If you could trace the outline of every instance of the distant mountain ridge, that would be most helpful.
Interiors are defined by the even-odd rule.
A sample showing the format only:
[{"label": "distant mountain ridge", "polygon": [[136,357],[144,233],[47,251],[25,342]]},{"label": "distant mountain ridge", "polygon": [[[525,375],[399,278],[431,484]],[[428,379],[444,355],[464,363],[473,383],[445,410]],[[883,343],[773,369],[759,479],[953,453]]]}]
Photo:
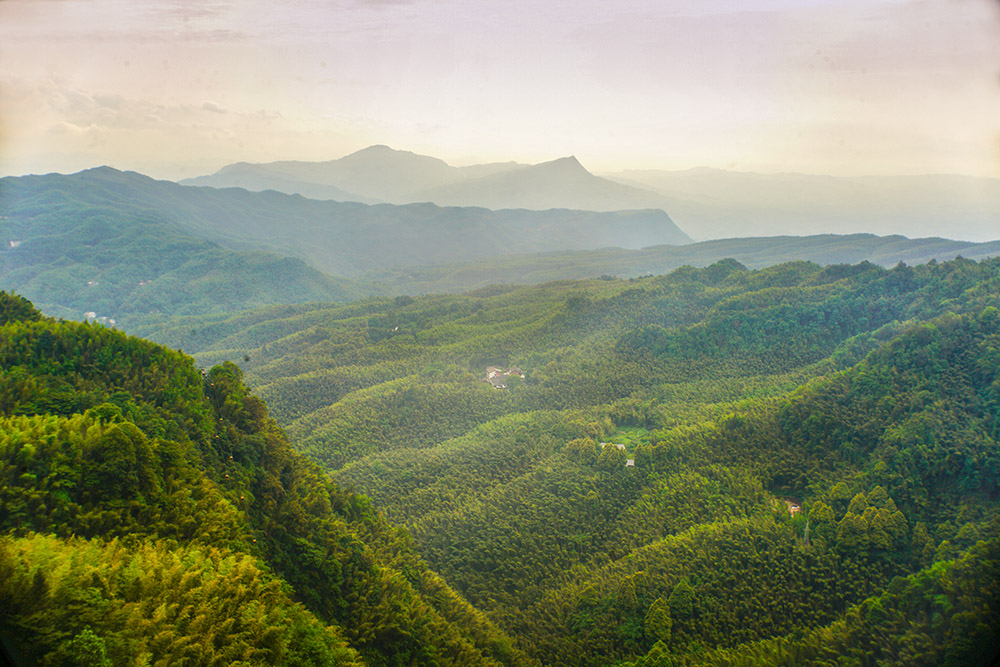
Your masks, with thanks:
[{"label": "distant mountain ridge", "polygon": [[[50,175],[0,179],[0,286],[27,294],[53,315],[80,318],[86,311],[111,318],[151,313],[178,314],[226,312],[271,304],[353,300],[367,295],[460,292],[496,283],[521,284],[602,276],[632,277],[664,273],[684,265],[703,266],[731,257],[752,269],[800,259],[826,264],[854,263],[865,260],[885,266],[964,257],[978,259],[1000,255],[1000,242],[973,243],[936,238],[909,239],[901,236],[829,235],[723,239],[693,244],[662,210],[595,212],[554,209],[540,211],[445,207],[427,203],[402,205],[327,202],[281,193],[183,186],[105,167],[68,175]],[[519,169],[585,173],[574,159]]]},{"label": "distant mountain ridge", "polygon": [[596,175],[588,171],[572,156],[533,165],[510,162],[456,168],[437,158],[374,145],[336,160],[321,162],[280,162],[230,165],[211,175],[180,181],[184,184],[280,191],[339,201],[406,203],[427,201],[442,205],[537,209],[564,208],[601,211],[662,208],[697,240],[742,237],[844,233],[902,234],[910,238],[938,236],[973,241],[1000,239],[1000,179],[945,175],[839,177],[791,173],[763,174],[703,168],[676,171],[632,170]]},{"label": "distant mountain ridge", "polygon": [[[273,190],[310,197],[367,203],[409,203],[427,201],[413,194],[424,190],[509,170],[516,170],[525,166],[515,163],[484,164],[467,167],[454,167],[437,158],[394,149],[381,145],[374,145],[338,159],[317,162],[281,161],[257,164],[241,162],[225,166],[213,174],[181,180],[179,184],[215,187],[243,187],[249,190]],[[323,196],[310,195],[310,192],[326,192]]]},{"label": "distant mountain ridge", "polygon": [[690,243],[662,209],[611,213],[562,210],[508,211],[415,204],[403,206],[314,200],[281,193],[185,186],[103,167],[68,175],[57,174],[0,179],[0,280],[62,316],[81,317],[85,311],[114,318],[127,313],[184,313],[231,310],[277,303],[353,299],[378,289],[345,282],[361,273],[537,252]]},{"label": "distant mountain ridge", "polygon": [[911,266],[936,261],[941,262],[961,257],[977,261],[1000,256],[1000,241],[978,243],[936,238],[907,238],[900,236],[877,236],[869,234],[827,235],[740,238],[704,241],[682,246],[656,246],[635,250],[607,248],[597,250],[520,255],[441,266],[415,267],[402,271],[373,272],[364,277],[390,293],[398,291],[413,294],[466,291],[500,283],[515,284],[535,284],[558,280],[586,279],[600,276],[626,278],[664,274],[684,266],[704,267],[725,259],[734,259],[750,269],[757,269],[797,260],[814,262],[821,265],[870,263],[889,268],[901,262]]},{"label": "distant mountain ridge", "polygon": [[227,248],[185,228],[178,206],[170,216],[169,196],[149,190],[150,179],[104,167],[70,176],[52,175],[0,179],[0,282],[5,290],[15,289],[30,295],[51,314],[78,319],[89,313],[103,321],[139,313],[189,314],[227,311],[272,304],[353,299],[360,296],[347,281],[326,275],[301,260],[270,249]]},{"label": "distant mountain ridge", "polygon": [[[226,183],[223,187],[237,187],[252,191],[274,190],[291,194],[297,194],[312,199],[328,199],[340,201],[357,201],[363,203],[377,203],[378,200],[348,192],[334,185],[297,180],[291,175],[285,174],[279,169],[269,169],[245,162],[240,162],[223,167],[217,174]],[[190,179],[185,185],[200,185],[199,178]]]},{"label": "distant mountain ridge", "polygon": [[418,193],[416,197],[444,205],[483,206],[493,209],[513,208],[544,209],[568,207],[599,211],[609,211],[627,209],[660,208],[668,211],[676,202],[654,192],[608,180],[594,175],[585,169],[574,155],[544,163],[492,174],[476,179],[445,185]]},{"label": "distant mountain ridge", "polygon": [[511,162],[454,167],[437,158],[375,145],[335,160],[320,162],[283,161],[260,164],[238,163],[224,167],[214,174],[182,180],[180,184],[216,187],[244,187],[251,190],[271,189],[283,192],[343,201],[380,202],[399,204],[429,202],[444,206],[475,206],[493,209],[519,209],[546,210],[555,208],[606,211],[658,208],[667,210],[673,202],[669,198],[643,188],[617,183],[590,173],[573,155],[534,165]]}]

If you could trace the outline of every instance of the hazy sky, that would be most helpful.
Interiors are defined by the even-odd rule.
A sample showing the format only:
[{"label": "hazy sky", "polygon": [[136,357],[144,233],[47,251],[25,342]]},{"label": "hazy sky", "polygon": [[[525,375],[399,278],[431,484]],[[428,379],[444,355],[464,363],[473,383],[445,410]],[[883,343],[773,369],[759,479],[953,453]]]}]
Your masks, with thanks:
[{"label": "hazy sky", "polygon": [[798,171],[835,174],[953,172],[1000,176],[1000,2],[993,0],[579,0],[553,2],[514,0],[243,0],[239,1],[137,0],[0,0],[0,174],[76,170],[105,163],[169,179],[206,173],[228,162],[335,158],[374,143],[441,157],[453,164],[514,160],[534,163],[574,153],[591,171],[708,166],[751,171]]}]

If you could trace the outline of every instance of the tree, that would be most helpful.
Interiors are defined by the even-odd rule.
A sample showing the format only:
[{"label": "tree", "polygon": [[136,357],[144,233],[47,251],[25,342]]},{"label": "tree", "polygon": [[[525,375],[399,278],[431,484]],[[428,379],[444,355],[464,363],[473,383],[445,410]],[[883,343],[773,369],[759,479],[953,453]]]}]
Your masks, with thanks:
[{"label": "tree", "polygon": [[668,645],[670,641],[672,623],[670,607],[668,603],[661,597],[654,601],[650,606],[644,620],[644,625],[647,635]]},{"label": "tree", "polygon": [[566,446],[566,450],[567,456],[571,459],[584,464],[593,465],[598,460],[599,452],[599,448],[597,444],[593,439],[588,437],[584,438],[579,438],[569,441]]},{"label": "tree", "polygon": [[670,612],[673,618],[689,620],[694,613],[696,602],[696,592],[687,577],[682,577],[674,587],[667,601]]},{"label": "tree", "polygon": [[605,443],[600,453],[597,463],[598,467],[608,470],[618,470],[624,468],[627,458],[626,453],[615,445],[610,443]]},{"label": "tree", "polygon": [[112,663],[107,656],[104,639],[95,634],[88,625],[70,641],[70,655],[68,664],[78,667],[111,667]]}]

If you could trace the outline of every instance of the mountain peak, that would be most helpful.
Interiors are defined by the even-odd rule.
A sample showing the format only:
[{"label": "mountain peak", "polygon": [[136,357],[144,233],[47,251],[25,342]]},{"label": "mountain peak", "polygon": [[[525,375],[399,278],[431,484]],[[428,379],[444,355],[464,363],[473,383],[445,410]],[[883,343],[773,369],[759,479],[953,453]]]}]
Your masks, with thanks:
[{"label": "mountain peak", "polygon": [[454,169],[441,159],[429,156],[422,155],[408,151],[398,150],[385,145],[377,144],[357,151],[337,160],[340,164],[358,166],[362,165],[381,168],[390,165],[400,168],[408,168],[449,170]]},{"label": "mountain peak", "polygon": [[344,157],[349,157],[353,155],[366,154],[382,154],[403,153],[407,153],[407,151],[401,151],[390,147],[384,144],[376,144],[361,149],[352,153]]},{"label": "mountain peak", "polygon": [[575,156],[572,155],[534,165],[536,169],[557,173],[574,174],[591,174],[578,160]]},{"label": "mountain peak", "polygon": [[105,181],[126,182],[151,182],[156,180],[138,172],[126,170],[122,170],[106,165],[101,166],[86,169],[77,173],[93,178]]},{"label": "mountain peak", "polygon": [[78,173],[96,176],[115,176],[124,174],[125,172],[107,165],[102,165],[100,166],[94,167],[82,170]]},{"label": "mountain peak", "polygon": [[249,169],[259,168],[262,165],[257,165],[244,161],[241,161],[225,165],[219,169],[216,173],[219,174],[237,172],[243,171]]},{"label": "mountain peak", "polygon": [[556,165],[566,167],[571,167],[583,169],[583,167],[575,155],[570,155],[547,162],[541,163],[537,166],[550,165]]}]

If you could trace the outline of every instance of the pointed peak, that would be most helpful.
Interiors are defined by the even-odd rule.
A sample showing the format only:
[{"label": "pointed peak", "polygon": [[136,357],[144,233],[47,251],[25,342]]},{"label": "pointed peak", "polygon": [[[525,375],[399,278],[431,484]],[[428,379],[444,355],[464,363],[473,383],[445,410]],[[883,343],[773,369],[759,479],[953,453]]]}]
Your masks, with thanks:
[{"label": "pointed peak", "polygon": [[566,173],[589,173],[578,160],[575,156],[571,155],[535,165],[535,167],[550,171]]}]

